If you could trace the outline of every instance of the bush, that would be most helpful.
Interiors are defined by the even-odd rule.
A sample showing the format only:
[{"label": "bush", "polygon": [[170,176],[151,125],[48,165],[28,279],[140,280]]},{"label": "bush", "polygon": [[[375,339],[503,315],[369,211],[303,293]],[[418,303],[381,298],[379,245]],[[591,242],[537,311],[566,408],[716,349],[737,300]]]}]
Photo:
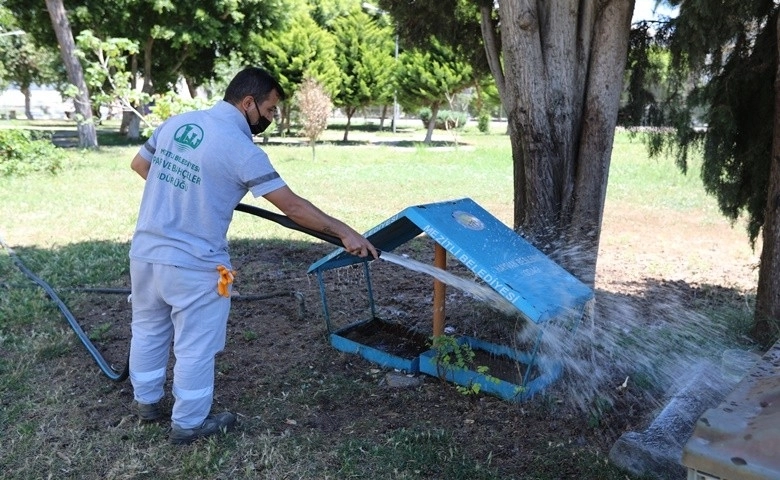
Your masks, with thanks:
[{"label": "bush", "polygon": [[34,172],[43,172],[55,173],[61,170],[61,161],[57,149],[51,142],[51,134],[42,132],[16,129],[1,129],[0,134],[0,176],[25,175]]},{"label": "bush", "polygon": [[490,133],[490,123],[491,119],[488,112],[483,112],[479,114],[478,121],[478,128],[479,132],[484,133]]},{"label": "bush", "polygon": [[[464,127],[467,121],[467,117],[466,113],[447,110],[439,110],[436,120],[435,127],[437,129],[446,130]],[[423,108],[417,113],[426,129],[431,116],[431,110],[427,108]]]},{"label": "bush", "polygon": [[151,103],[142,110],[146,123],[141,134],[146,137],[150,137],[154,130],[154,128],[172,116],[185,112],[209,108],[213,103],[201,98],[187,99],[182,97],[174,92],[170,92],[160,95],[155,95],[152,99]]}]

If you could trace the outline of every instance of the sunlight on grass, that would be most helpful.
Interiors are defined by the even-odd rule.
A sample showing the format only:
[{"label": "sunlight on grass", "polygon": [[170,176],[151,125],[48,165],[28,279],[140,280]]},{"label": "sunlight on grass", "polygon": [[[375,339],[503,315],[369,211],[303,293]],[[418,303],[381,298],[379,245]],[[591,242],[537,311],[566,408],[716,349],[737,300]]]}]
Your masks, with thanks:
[{"label": "sunlight on grass", "polygon": [[[348,222],[360,231],[365,231],[409,206],[470,197],[502,221],[511,225],[513,213],[512,157],[508,137],[504,135],[460,134],[460,147],[446,146],[428,147],[412,146],[396,147],[392,142],[358,143],[345,146],[330,141],[317,146],[317,161],[311,161],[307,148],[289,144],[273,143],[264,147],[279,171],[294,191],[311,200],[327,212]],[[12,244],[47,246],[98,240],[128,242],[132,234],[144,183],[128,166],[138,147],[104,147],[96,151],[63,149],[65,169],[58,176],[38,175],[3,178],[4,187],[0,192],[0,233]],[[615,139],[607,201],[640,206],[649,209],[666,208],[719,218],[715,200],[704,194],[697,172],[698,165],[684,176],[668,158],[648,159],[644,145],[637,139],[620,132]],[[232,238],[310,238],[245,214],[236,214],[229,233]],[[243,202],[274,210],[268,202],[247,195]],[[372,138],[386,138],[377,133]]]},{"label": "sunlight on grass", "polygon": [[681,172],[672,158],[667,157],[649,158],[646,149],[640,137],[632,137],[629,133],[621,132],[616,134],[610,171],[610,179],[607,194],[607,202],[633,203],[648,209],[669,209],[682,212],[695,211],[710,218],[722,218],[714,198],[706,194],[700,178],[701,157],[693,158],[686,175]]}]

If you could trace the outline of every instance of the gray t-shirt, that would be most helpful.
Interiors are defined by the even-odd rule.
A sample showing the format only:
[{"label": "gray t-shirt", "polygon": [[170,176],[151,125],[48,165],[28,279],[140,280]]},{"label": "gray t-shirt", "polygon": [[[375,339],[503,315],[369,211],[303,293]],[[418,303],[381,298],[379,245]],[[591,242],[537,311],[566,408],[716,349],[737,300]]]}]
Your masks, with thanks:
[{"label": "gray t-shirt", "polygon": [[157,128],[138,153],[150,164],[130,253],[131,259],[203,270],[213,270],[220,264],[230,268],[226,234],[235,207],[249,190],[256,198],[286,185],[271,164],[265,152],[254,144],[246,119],[236,107],[224,101],[220,101],[210,109],[185,113],[170,118]]}]

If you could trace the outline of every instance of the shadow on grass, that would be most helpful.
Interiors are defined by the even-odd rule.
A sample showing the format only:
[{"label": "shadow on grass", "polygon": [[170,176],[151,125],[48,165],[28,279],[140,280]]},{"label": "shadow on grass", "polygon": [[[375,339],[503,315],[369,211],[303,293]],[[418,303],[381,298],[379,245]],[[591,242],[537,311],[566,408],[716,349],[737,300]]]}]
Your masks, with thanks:
[{"label": "shadow on grass", "polygon": [[[318,141],[315,145],[320,146],[328,145],[342,147],[365,146],[383,146],[397,148],[419,149],[442,148],[452,148],[457,145],[454,141],[433,140],[427,143],[415,140],[386,138],[385,139],[334,141]],[[130,139],[116,131],[98,130],[98,146],[141,146],[147,138]],[[78,148],[79,139],[77,131],[58,128],[51,130],[52,142],[57,146],[63,148]],[[262,139],[256,139],[255,142],[260,148],[268,145],[306,148],[312,148],[307,139],[298,137],[271,137],[267,142]],[[471,145],[464,142],[458,142],[457,146],[466,146]]]},{"label": "shadow on grass", "polygon": [[[115,146],[138,146],[143,144],[147,139],[143,137],[137,139],[130,139],[126,136],[121,134],[115,129],[98,129],[97,132],[98,145],[102,147]],[[67,129],[57,128],[51,130],[52,138],[52,143],[56,146],[62,148],[79,148],[79,137],[76,129]]]},{"label": "shadow on grass", "polygon": [[[388,135],[397,135],[397,137],[375,138],[368,140],[319,140],[315,146],[327,145],[340,147],[371,146],[369,145],[406,149],[456,148],[462,146],[470,146],[470,144],[453,138],[445,140],[433,140],[427,142],[405,138],[412,134],[419,133],[420,138],[424,138],[424,131],[417,130],[410,128],[400,128],[396,130],[396,134],[391,134],[388,128],[381,128],[377,125],[359,125],[350,127],[350,132],[377,133],[384,133]],[[75,123],[63,121],[36,121],[30,125],[22,123],[16,124],[16,128],[28,128],[48,131],[51,135],[52,144],[61,148],[79,148],[79,137]],[[120,133],[115,126],[98,126],[97,131],[98,145],[102,147],[127,146],[140,146],[146,141],[145,137],[131,139]],[[255,143],[259,146],[281,146],[311,148],[309,140],[293,132],[283,136],[274,135],[266,139],[262,137],[255,137]],[[343,132],[344,125],[336,125],[329,130],[336,132]],[[438,130],[439,135],[444,133]]]}]

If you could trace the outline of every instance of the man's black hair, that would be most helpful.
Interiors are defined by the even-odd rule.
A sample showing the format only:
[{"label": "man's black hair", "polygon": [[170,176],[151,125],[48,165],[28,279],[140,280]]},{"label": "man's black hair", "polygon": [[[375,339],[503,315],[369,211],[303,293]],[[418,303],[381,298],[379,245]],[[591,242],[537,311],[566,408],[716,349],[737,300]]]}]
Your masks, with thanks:
[{"label": "man's black hair", "polygon": [[252,96],[257,102],[262,103],[270,94],[274,89],[277,93],[280,101],[284,100],[286,96],[284,91],[280,84],[270,73],[263,69],[258,67],[247,67],[233,77],[225,92],[223,100],[233,104],[237,104],[248,95]]}]

